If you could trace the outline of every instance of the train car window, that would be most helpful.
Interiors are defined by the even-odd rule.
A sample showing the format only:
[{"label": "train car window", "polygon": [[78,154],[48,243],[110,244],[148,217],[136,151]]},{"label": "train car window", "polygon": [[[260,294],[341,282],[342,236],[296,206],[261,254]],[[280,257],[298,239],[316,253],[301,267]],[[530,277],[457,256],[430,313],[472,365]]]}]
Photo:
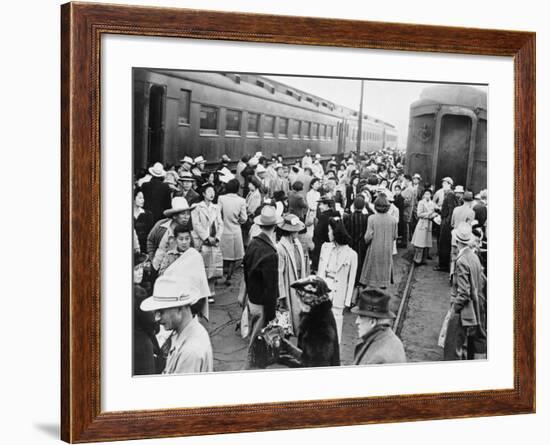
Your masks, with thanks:
[{"label": "train car window", "polygon": [[280,117],[279,120],[278,132],[278,136],[281,138],[286,138],[288,134],[288,121],[290,121],[286,118]]},{"label": "train car window", "polygon": [[271,137],[275,136],[274,135],[274,128],[275,120],[274,116],[264,115],[262,121],[263,119],[263,130],[264,136]]},{"label": "train car window", "polygon": [[255,113],[250,113],[249,111],[248,116],[247,134],[250,135],[257,136],[259,133],[259,114]]},{"label": "train car window", "polygon": [[320,124],[319,127],[319,139],[326,139],[326,125],[324,124]]},{"label": "train car window", "polygon": [[291,123],[291,137],[295,139],[298,139],[300,135],[300,121],[296,120],[292,120]]},{"label": "train car window", "polygon": [[190,103],[191,91],[182,89],[180,91],[180,95],[178,107],[178,125],[188,125],[190,122],[189,118],[190,114]]},{"label": "train car window", "polygon": [[334,126],[330,125],[328,126],[327,127],[327,138],[331,140],[333,139],[333,132]]},{"label": "train car window", "polygon": [[204,106],[201,105],[200,114],[200,134],[218,134],[218,109],[214,107]]},{"label": "train car window", "polygon": [[226,112],[226,134],[235,135],[239,135],[241,127],[241,117],[242,113],[237,110],[231,110],[227,109]]},{"label": "train car window", "polygon": [[311,138],[314,139],[318,139],[319,124],[315,123],[312,123],[311,126]]},{"label": "train car window", "polygon": [[301,130],[301,134],[303,138],[310,138],[311,123],[306,121],[302,121]]}]

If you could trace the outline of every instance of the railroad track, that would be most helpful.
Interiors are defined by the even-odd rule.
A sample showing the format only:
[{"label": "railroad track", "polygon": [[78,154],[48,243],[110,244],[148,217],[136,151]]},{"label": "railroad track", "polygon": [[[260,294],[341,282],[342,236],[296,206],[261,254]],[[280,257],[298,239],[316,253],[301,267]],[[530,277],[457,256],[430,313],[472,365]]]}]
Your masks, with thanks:
[{"label": "railroad track", "polygon": [[412,261],[407,276],[407,280],[402,295],[400,303],[396,317],[394,321],[393,330],[399,337],[400,335],[408,305],[415,269],[415,263]]}]

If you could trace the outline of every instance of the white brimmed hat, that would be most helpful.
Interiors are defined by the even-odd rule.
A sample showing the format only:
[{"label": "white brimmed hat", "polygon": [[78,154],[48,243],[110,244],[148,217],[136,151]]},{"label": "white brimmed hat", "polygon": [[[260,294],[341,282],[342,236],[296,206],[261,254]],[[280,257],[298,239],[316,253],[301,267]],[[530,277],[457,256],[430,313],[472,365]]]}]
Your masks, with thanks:
[{"label": "white brimmed hat", "polygon": [[191,157],[187,156],[184,157],[184,158],[179,161],[182,163],[187,163],[191,165],[193,165],[193,159]]},{"label": "white brimmed hat", "polygon": [[321,156],[318,152],[315,156],[315,159],[321,159]]},{"label": "white brimmed hat", "polygon": [[283,218],[277,215],[277,212],[275,208],[269,205],[267,205],[262,208],[260,215],[254,218],[254,223],[260,226],[273,226],[279,224],[283,222]]},{"label": "white brimmed hat", "polygon": [[192,174],[192,173],[185,171],[180,173],[178,180],[181,181],[193,182],[195,179]]},{"label": "white brimmed hat", "polygon": [[181,212],[184,211],[191,210],[194,206],[190,207],[186,199],[182,197],[174,197],[171,202],[172,208],[164,211],[164,215],[168,217]]},{"label": "white brimmed hat", "polygon": [[196,165],[202,163],[206,163],[206,160],[202,157],[204,156],[199,156],[194,159],[194,164]]},{"label": "white brimmed hat", "polygon": [[263,155],[264,154],[260,151],[259,151],[255,153],[254,157],[258,158],[258,159],[262,157]]},{"label": "white brimmed hat", "polygon": [[452,178],[450,177],[444,177],[442,180],[442,182],[446,182],[450,184],[452,187],[454,184],[454,182]]},{"label": "white brimmed hat", "polygon": [[265,173],[266,172],[266,168],[263,165],[259,164],[258,164],[255,171],[256,171],[257,174],[261,173]]},{"label": "white brimmed hat", "polygon": [[166,171],[164,169],[163,165],[159,162],[158,162],[148,169],[148,170],[151,175],[155,177],[163,177],[166,175]]},{"label": "white brimmed hat", "polygon": [[197,302],[201,297],[197,289],[189,285],[183,280],[176,280],[172,277],[160,276],[156,281],[154,286],[153,295],[142,302],[140,306],[141,310],[146,312],[183,306],[191,305]]},{"label": "white brimmed hat", "polygon": [[258,165],[259,161],[257,157],[253,157],[249,159],[248,164],[250,167],[254,167]]},{"label": "white brimmed hat", "polygon": [[292,214],[288,214],[283,217],[283,221],[278,224],[278,227],[283,230],[290,232],[299,232],[305,228],[305,224],[301,221],[297,215]]},{"label": "white brimmed hat", "polygon": [[455,193],[464,193],[465,191],[463,187],[464,186],[458,185],[457,185],[454,190]]},{"label": "white brimmed hat", "polygon": [[472,238],[473,234],[471,225],[465,222],[461,222],[463,223],[460,223],[455,231],[455,236],[458,241],[466,244],[470,242]]}]

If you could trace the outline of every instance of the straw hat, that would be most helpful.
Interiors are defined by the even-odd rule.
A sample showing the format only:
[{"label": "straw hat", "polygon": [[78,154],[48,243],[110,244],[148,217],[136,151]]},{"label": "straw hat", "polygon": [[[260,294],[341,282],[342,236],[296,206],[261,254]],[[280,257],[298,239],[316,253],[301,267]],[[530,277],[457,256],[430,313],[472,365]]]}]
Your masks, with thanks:
[{"label": "straw hat", "polygon": [[165,216],[169,217],[176,214],[184,211],[191,210],[194,206],[190,207],[186,199],[182,197],[174,197],[171,202],[172,208],[168,209],[163,212]]},{"label": "straw hat", "polygon": [[299,217],[293,214],[288,214],[283,217],[283,221],[277,225],[282,230],[289,232],[299,232],[305,228],[305,224],[301,221],[300,221]]},{"label": "straw hat", "polygon": [[181,280],[176,281],[173,277],[160,276],[156,281],[154,286],[153,295],[142,302],[140,306],[141,310],[147,312],[170,308],[192,305],[198,301],[201,297],[197,289]]},{"label": "straw hat", "polygon": [[457,185],[454,190],[455,193],[464,193],[465,191],[463,187],[464,186],[458,185]]},{"label": "straw hat", "polygon": [[260,215],[254,218],[254,223],[260,226],[272,226],[277,225],[283,222],[283,218],[277,215],[277,212],[275,208],[271,206],[263,206]]},{"label": "straw hat", "polygon": [[454,185],[454,182],[452,178],[450,177],[446,177],[442,179],[442,182],[446,182],[452,186]]},{"label": "straw hat", "polygon": [[197,165],[202,163],[206,163],[206,161],[203,157],[202,155],[197,157],[194,160],[194,164]]},{"label": "straw hat", "polygon": [[163,177],[166,175],[166,171],[164,169],[163,165],[159,162],[158,162],[148,169],[148,170],[151,175],[155,177]]},{"label": "straw hat", "polygon": [[266,168],[263,165],[259,164],[258,164],[255,171],[256,171],[257,174],[264,173],[266,172]]},{"label": "straw hat", "polygon": [[193,159],[191,157],[187,156],[184,157],[184,158],[180,160],[181,163],[184,164],[182,163],[187,163],[191,165],[193,165]]},{"label": "straw hat", "polygon": [[473,235],[472,230],[472,226],[465,222],[461,222],[458,226],[455,231],[456,240],[462,243],[467,244],[471,241]]}]

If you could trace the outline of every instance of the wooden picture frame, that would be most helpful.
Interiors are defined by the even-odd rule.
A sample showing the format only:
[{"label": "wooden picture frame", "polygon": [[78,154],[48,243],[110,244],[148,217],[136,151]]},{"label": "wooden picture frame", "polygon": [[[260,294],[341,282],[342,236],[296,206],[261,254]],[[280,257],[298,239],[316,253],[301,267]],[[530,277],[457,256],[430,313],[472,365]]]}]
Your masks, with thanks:
[{"label": "wooden picture frame", "polygon": [[[528,413],[535,412],[535,67],[535,33],[312,18],[94,4],[69,3],[62,6],[61,141],[62,150],[61,273],[62,302],[61,323],[61,438],[70,443],[315,427]],[[100,201],[100,74],[101,36],[105,34],[180,37],[200,39],[240,41],[503,56],[513,57],[515,77],[514,105],[515,109],[514,280],[514,389],[359,398],[128,412],[102,412],[100,402]]]}]

